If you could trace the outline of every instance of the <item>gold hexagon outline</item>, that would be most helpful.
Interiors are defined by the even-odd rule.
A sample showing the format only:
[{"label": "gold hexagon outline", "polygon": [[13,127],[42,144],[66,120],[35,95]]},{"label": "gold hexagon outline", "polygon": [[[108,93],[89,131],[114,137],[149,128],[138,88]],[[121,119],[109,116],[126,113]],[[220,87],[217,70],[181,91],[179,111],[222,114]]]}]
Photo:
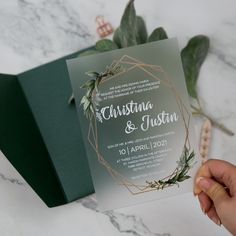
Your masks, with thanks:
[{"label": "gold hexagon outline", "polygon": [[[132,66],[127,70],[123,71],[116,74],[107,78],[102,79],[100,83],[104,83],[109,80],[117,77],[124,73],[126,73],[131,70],[137,67],[145,72],[155,79],[159,80],[163,84],[171,89],[176,99],[177,105],[180,111],[183,121],[185,130],[185,134],[184,147],[186,147],[190,150],[191,147],[189,139],[189,130],[190,118],[191,116],[188,110],[184,104],[181,97],[178,93],[169,77],[165,71],[160,66],[149,64],[144,63],[134,58],[127,55],[124,55],[118,60],[113,61],[112,65],[124,64]],[[118,180],[118,184],[123,185],[130,193],[134,195],[146,192],[152,191],[156,191],[156,188],[151,188],[150,185],[139,185],[135,184],[126,177],[114,169],[110,165],[101,154],[99,150],[97,130],[97,120],[94,114],[90,117],[89,124],[89,129],[87,137],[90,144],[96,153],[99,163],[103,165],[107,170],[116,183]],[[151,69],[155,71],[159,71],[163,73],[166,81],[162,80],[158,78],[151,72],[146,69],[147,68]],[[174,175],[177,169],[177,167],[170,175],[161,179],[162,180],[169,178]],[[186,123],[185,112],[188,115]],[[93,142],[90,138],[91,133],[92,134]],[[137,190],[135,191],[132,190],[131,187],[135,188]],[[170,184],[164,188],[174,185]],[[93,94],[94,97],[94,91]]]}]

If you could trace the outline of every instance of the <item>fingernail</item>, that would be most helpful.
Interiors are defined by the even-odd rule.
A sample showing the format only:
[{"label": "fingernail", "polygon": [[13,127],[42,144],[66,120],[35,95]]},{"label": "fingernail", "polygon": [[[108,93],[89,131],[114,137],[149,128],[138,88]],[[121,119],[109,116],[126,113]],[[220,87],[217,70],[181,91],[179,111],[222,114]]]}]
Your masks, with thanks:
[{"label": "fingernail", "polygon": [[203,206],[203,202],[202,204],[201,199],[199,199],[201,209],[204,214],[206,214],[206,210]]},{"label": "fingernail", "polygon": [[198,179],[197,177],[196,184],[204,191],[208,190],[210,187],[210,183],[207,179],[203,177],[199,177]]},{"label": "fingernail", "polygon": [[205,177],[198,177],[196,180],[196,184],[197,184]]},{"label": "fingernail", "polygon": [[201,209],[204,214],[206,214],[206,212],[205,208],[201,206]]},{"label": "fingernail", "polygon": [[221,222],[218,218],[214,217],[212,217],[211,220],[216,224],[219,226],[221,226]]}]

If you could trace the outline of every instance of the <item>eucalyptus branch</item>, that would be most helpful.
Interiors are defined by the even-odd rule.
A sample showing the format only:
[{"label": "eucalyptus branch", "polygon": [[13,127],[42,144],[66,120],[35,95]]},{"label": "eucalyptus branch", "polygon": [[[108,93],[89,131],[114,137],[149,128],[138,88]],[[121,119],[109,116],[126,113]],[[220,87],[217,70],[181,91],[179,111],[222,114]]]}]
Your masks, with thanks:
[{"label": "eucalyptus branch", "polygon": [[98,87],[102,79],[107,78],[116,74],[120,72],[125,69],[121,66],[116,64],[117,63],[113,63],[109,66],[107,66],[105,71],[100,73],[92,71],[86,72],[86,75],[93,78],[86,82],[81,88],[83,88],[87,90],[85,94],[82,98],[80,104],[83,105],[83,109],[85,114],[87,118],[90,118],[94,113],[95,115],[94,105],[96,105],[97,104],[93,104],[93,92],[95,91],[97,92],[98,91]]},{"label": "eucalyptus branch", "polygon": [[230,136],[234,136],[234,132],[229,129],[224,125],[223,124],[218,122],[218,121],[211,117],[202,110],[201,107],[197,108],[196,106],[192,105],[191,104],[191,108],[195,111],[191,113],[194,115],[199,115],[203,116],[211,121],[212,125],[217,128],[224,132],[225,133]]},{"label": "eucalyptus branch", "polygon": [[168,176],[160,180],[156,180],[152,181],[151,182],[147,181],[146,182],[150,188],[155,188],[156,190],[163,189],[170,186],[174,185],[178,185],[179,187],[179,183],[184,181],[187,179],[192,178],[186,173],[188,173],[195,163],[194,164],[194,159],[195,155],[193,151],[191,153],[190,151],[185,145],[181,156],[178,162],[177,161],[178,165],[177,168]]}]

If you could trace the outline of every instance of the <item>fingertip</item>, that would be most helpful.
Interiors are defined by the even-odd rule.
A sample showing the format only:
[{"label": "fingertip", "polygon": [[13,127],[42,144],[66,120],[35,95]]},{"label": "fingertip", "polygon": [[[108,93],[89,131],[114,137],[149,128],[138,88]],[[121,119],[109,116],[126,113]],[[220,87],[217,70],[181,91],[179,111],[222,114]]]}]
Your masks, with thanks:
[{"label": "fingertip", "polygon": [[213,181],[211,179],[202,177],[198,177],[196,180],[196,183],[199,188],[205,192],[210,188],[213,183]]},{"label": "fingertip", "polygon": [[210,218],[216,225],[221,226],[221,222],[219,218],[215,217],[211,218]]},{"label": "fingertip", "polygon": [[218,215],[214,206],[213,205],[207,213],[207,217],[208,215],[209,219],[213,221],[216,225],[221,226],[221,221]]},{"label": "fingertip", "polygon": [[198,184],[201,180],[202,179],[204,178],[202,177],[196,177],[194,188],[194,194],[195,196],[199,195],[202,191],[202,190],[199,186]]},{"label": "fingertip", "polygon": [[193,193],[194,191],[194,195],[195,197],[199,195],[202,191],[198,186],[195,186],[194,189]]},{"label": "fingertip", "polygon": [[203,192],[201,192],[198,196],[198,201],[199,199],[200,206],[204,214],[205,214],[210,210],[212,206],[212,202],[208,196]]},{"label": "fingertip", "polygon": [[203,164],[199,169],[196,174],[195,176],[194,191],[194,195],[196,196],[202,192],[202,189],[198,186],[198,182],[204,177],[202,176],[206,177],[210,177],[209,171],[208,170],[207,165]]},{"label": "fingertip", "polygon": [[196,181],[197,186],[201,180],[205,178],[201,176],[199,177],[198,178],[197,176]]}]

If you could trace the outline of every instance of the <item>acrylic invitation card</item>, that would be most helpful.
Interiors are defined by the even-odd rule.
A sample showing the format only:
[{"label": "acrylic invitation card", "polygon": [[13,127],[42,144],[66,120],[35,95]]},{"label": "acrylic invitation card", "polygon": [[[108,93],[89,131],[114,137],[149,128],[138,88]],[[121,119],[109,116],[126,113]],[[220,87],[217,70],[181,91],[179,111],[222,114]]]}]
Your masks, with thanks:
[{"label": "acrylic invitation card", "polygon": [[188,98],[180,56],[176,39],[170,39],[157,42],[121,49],[99,54],[68,60],[67,63],[74,94],[85,146],[96,193],[99,205],[102,210],[108,210],[157,199],[192,191],[192,180],[199,162],[197,159],[192,121]]}]

